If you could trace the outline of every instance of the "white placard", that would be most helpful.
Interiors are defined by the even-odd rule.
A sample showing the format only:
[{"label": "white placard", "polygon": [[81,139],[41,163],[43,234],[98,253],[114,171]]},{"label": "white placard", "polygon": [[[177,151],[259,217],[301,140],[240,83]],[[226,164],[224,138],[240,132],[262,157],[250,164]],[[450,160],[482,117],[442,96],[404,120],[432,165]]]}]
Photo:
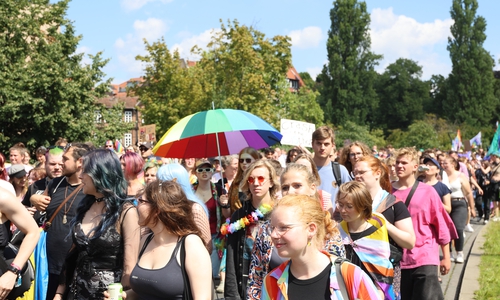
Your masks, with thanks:
[{"label": "white placard", "polygon": [[281,142],[282,145],[291,145],[298,146],[311,147],[312,141],[312,134],[315,130],[315,124],[299,121],[285,119],[281,119],[281,125],[280,131],[283,136]]}]

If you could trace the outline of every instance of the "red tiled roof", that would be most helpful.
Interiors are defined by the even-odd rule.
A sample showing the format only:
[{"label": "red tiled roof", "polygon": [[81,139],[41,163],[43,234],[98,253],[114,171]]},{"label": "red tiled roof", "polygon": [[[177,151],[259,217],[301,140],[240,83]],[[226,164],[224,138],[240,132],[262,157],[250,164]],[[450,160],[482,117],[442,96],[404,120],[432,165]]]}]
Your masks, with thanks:
[{"label": "red tiled roof", "polygon": [[302,79],[296,69],[292,66],[291,65],[287,72],[287,79],[294,80],[298,80],[299,82],[299,88],[305,85]]}]

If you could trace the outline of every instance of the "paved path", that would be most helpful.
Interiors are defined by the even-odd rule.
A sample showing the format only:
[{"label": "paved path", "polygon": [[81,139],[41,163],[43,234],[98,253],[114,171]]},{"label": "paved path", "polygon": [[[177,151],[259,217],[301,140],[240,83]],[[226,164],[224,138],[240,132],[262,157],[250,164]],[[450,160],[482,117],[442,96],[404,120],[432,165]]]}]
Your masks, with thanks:
[{"label": "paved path", "polygon": [[484,236],[486,225],[471,223],[474,229],[474,233],[466,233],[466,237],[464,247],[464,255],[466,259],[463,265],[452,262],[450,273],[445,276],[442,276],[442,289],[445,296],[445,300],[470,300],[474,299],[474,291],[479,288],[478,277],[479,279],[479,267],[480,257],[482,253],[481,247],[484,242]]}]

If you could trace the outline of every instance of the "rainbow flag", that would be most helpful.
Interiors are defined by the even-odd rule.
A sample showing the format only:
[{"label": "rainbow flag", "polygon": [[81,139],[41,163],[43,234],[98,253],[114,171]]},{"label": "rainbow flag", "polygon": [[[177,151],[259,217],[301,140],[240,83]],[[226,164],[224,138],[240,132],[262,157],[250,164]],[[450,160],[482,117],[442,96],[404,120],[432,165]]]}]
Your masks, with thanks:
[{"label": "rainbow flag", "polygon": [[470,140],[470,143],[472,148],[476,148],[480,145],[482,145],[481,136],[481,132],[480,132]]},{"label": "rainbow flag", "polygon": [[120,154],[123,153],[124,153],[124,148],[121,142],[117,139],[116,138],[115,145],[115,151]]},{"label": "rainbow flag", "polygon": [[457,135],[453,141],[452,142],[452,146],[451,150],[459,151],[459,149],[464,145],[462,144],[460,131],[458,128],[457,133]]}]

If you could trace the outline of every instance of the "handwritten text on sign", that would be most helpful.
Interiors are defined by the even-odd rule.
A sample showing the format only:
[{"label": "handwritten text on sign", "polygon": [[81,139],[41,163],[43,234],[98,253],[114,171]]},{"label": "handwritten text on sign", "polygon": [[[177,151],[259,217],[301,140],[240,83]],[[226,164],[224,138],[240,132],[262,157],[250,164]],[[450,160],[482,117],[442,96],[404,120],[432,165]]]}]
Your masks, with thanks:
[{"label": "handwritten text on sign", "polygon": [[281,119],[281,126],[280,131],[283,137],[280,144],[286,145],[303,146],[310,147],[312,142],[312,134],[315,130],[315,124],[299,121],[285,119]]}]

